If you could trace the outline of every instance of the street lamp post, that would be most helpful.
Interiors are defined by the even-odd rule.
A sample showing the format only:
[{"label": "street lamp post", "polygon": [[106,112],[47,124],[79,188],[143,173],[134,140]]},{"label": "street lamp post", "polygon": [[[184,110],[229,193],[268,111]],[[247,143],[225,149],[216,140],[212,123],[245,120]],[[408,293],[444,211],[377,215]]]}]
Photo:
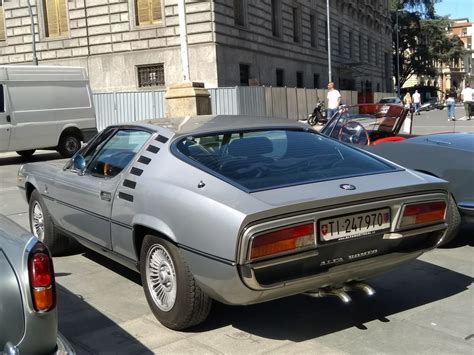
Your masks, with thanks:
[{"label": "street lamp post", "polygon": [[33,65],[38,65],[38,61],[36,53],[36,46],[35,31],[35,27],[33,14],[31,5],[30,0],[27,0],[27,4],[30,18],[31,22],[31,26],[32,44],[32,57]]},{"label": "street lamp post", "polygon": [[180,45],[182,66],[183,74],[183,78],[184,82],[188,82],[190,79],[189,58],[188,53],[188,43],[187,34],[186,17],[185,0],[178,0],[179,30],[180,28]]},{"label": "street lamp post", "polygon": [[398,10],[397,8],[396,13],[396,53],[397,81],[397,94],[400,99],[400,70],[399,47],[399,30],[398,13],[402,10]]},{"label": "street lamp post", "polygon": [[332,80],[332,70],[331,65],[332,67],[331,58],[331,46],[330,27],[330,9],[329,4],[330,0],[326,0],[327,8],[327,34],[328,62],[328,81],[331,82]]}]

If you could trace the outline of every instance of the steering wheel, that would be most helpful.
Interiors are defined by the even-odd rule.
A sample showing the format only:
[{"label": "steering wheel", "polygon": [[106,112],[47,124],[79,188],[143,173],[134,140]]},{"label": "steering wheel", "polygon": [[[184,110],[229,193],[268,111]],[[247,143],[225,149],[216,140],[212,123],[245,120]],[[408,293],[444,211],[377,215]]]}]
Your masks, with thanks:
[{"label": "steering wheel", "polygon": [[358,122],[354,121],[349,121],[343,125],[339,131],[338,138],[339,141],[342,142],[360,145],[370,145],[370,137],[368,132],[363,126],[363,125]]}]

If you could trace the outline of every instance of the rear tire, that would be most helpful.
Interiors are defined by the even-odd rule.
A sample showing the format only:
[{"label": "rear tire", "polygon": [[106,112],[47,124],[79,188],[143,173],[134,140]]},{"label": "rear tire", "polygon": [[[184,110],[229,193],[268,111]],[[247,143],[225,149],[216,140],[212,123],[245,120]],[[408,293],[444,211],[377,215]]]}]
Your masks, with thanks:
[{"label": "rear tire", "polygon": [[187,265],[176,246],[169,242],[153,235],[147,235],[143,242],[140,257],[140,268],[142,283],[147,301],[153,313],[160,323],[171,329],[181,330],[201,323],[208,317],[213,301],[200,289]]},{"label": "rear tire", "polygon": [[23,158],[29,158],[33,155],[36,150],[34,149],[30,149],[32,150],[28,150],[16,151],[18,152],[15,152]]},{"label": "rear tire", "polygon": [[29,205],[29,216],[30,226],[32,234],[45,244],[49,249],[52,255],[56,256],[61,255],[70,250],[74,242],[70,238],[59,233],[54,224],[50,215],[38,190],[34,190],[30,196]]},{"label": "rear tire", "polygon": [[455,200],[451,194],[449,197],[448,207],[446,216],[446,220],[448,224],[448,226],[445,237],[440,244],[440,246],[445,245],[452,241],[456,237],[459,232],[461,224],[461,217]]},{"label": "rear tire", "polygon": [[60,138],[57,150],[64,158],[69,158],[73,156],[81,147],[81,140],[75,135],[71,133],[65,133]]}]

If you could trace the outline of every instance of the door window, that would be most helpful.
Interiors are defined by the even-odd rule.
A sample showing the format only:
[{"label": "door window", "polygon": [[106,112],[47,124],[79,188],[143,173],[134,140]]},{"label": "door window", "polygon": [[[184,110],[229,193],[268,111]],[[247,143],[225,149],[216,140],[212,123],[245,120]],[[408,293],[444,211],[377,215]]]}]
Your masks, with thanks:
[{"label": "door window", "polygon": [[149,132],[131,129],[121,129],[105,135],[105,139],[101,140],[97,145],[88,151],[85,156],[87,164],[87,172],[95,176],[102,177],[113,177],[120,173],[129,163],[150,137],[151,133]]}]

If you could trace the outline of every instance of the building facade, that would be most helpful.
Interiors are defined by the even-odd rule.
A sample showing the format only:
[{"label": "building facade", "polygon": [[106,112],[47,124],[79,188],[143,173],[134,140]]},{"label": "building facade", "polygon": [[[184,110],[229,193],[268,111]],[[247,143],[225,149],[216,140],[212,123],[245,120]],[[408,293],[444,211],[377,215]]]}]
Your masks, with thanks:
[{"label": "building facade", "polygon": [[[190,71],[190,80],[204,82],[207,87],[250,85],[312,87],[325,87],[328,79],[328,52],[326,6],[326,0],[187,0],[186,5]],[[182,81],[177,0],[30,0],[34,22],[37,58],[40,64],[78,65],[87,68],[93,91],[136,90],[164,87],[168,84]],[[365,91],[392,91],[392,59],[391,27],[388,0],[331,0],[330,10],[332,69],[333,80],[343,89]],[[32,40],[28,1],[24,0],[0,1],[0,64],[26,64],[32,61]]]},{"label": "building facade", "polygon": [[474,38],[474,25],[467,17],[466,18],[453,20],[449,32],[453,35],[457,35],[461,40],[463,42],[466,53],[462,59],[457,61],[454,61],[448,65],[443,66],[440,71],[440,75],[438,79],[439,86],[442,91],[448,91],[455,88],[459,93],[468,81],[472,86],[474,83],[474,53],[472,45]]}]

